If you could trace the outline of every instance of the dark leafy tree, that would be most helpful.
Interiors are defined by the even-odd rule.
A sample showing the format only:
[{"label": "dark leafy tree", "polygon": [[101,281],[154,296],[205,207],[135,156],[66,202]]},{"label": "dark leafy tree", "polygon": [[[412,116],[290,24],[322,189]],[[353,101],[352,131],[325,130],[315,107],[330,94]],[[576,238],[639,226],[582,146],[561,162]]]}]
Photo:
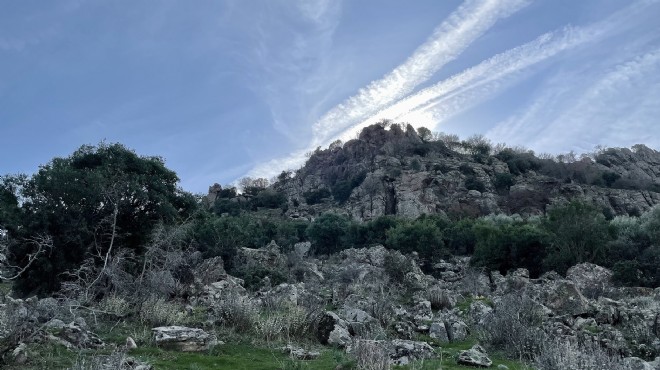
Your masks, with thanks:
[{"label": "dark leafy tree", "polygon": [[413,221],[400,223],[387,231],[386,247],[398,250],[404,253],[416,252],[427,262],[431,262],[436,255],[442,255],[444,251],[444,245],[441,231],[432,219],[420,219]]},{"label": "dark leafy tree", "polygon": [[118,248],[127,248],[139,255],[154,226],[159,223],[173,223],[188,216],[197,204],[193,196],[180,190],[177,186],[178,178],[174,172],[166,168],[162,159],[158,157],[142,157],[120,144],[102,144],[95,146],[83,146],[67,158],[54,158],[27,181],[21,192],[23,203],[22,227],[14,233],[15,244],[11,248],[10,258],[15,265],[24,266],[34,247],[31,243],[23,242],[35,235],[50,235],[53,246],[47,255],[42,255],[17,281],[15,288],[22,293],[39,292],[44,293],[58,289],[64,273],[78,267],[83,260],[93,257],[100,263]]},{"label": "dark leafy tree", "polygon": [[349,229],[350,223],[349,219],[344,216],[332,213],[325,213],[313,221],[308,227],[306,232],[308,237],[312,244],[312,252],[319,254],[329,254],[337,252],[347,247],[344,242]]},{"label": "dark leafy tree", "polygon": [[584,262],[603,263],[607,258],[606,248],[610,235],[608,224],[603,215],[597,208],[590,204],[578,201],[574,201],[564,206],[554,208],[550,210],[543,224],[544,228],[552,235],[552,242],[545,261],[546,268],[555,270],[564,274],[568,268],[575,264]]}]

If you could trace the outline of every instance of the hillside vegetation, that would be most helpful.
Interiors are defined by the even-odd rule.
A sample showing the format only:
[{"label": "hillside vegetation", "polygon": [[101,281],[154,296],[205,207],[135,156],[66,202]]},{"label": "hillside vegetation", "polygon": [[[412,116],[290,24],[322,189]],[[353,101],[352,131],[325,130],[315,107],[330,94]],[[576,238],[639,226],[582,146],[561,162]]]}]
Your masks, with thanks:
[{"label": "hillside vegetation", "polygon": [[6,368],[137,369],[225,368],[230,369],[428,369],[502,365],[512,369],[633,369],[660,365],[660,192],[660,153],[641,145],[628,149],[600,149],[588,155],[536,155],[528,149],[494,145],[480,135],[461,141],[457,137],[385,122],[365,128],[356,139],[311,152],[306,165],[294,172],[285,171],[273,180],[243,178],[239,187],[213,185],[206,196],[196,196],[179,189],[177,176],[157,157],[142,157],[120,144],[85,145],[68,157],[53,159],[32,176],[4,175],[0,184],[0,273],[5,291],[0,299],[0,355]]}]

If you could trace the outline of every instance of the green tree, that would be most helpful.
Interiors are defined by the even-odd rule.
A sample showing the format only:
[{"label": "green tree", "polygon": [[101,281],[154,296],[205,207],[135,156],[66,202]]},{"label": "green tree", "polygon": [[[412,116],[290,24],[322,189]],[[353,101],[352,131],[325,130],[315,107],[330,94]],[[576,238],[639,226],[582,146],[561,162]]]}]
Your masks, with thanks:
[{"label": "green tree", "polygon": [[400,223],[387,231],[386,247],[398,250],[405,253],[417,252],[427,262],[432,262],[435,255],[441,255],[444,251],[444,245],[441,231],[432,219],[421,218],[414,221]]},{"label": "green tree", "polygon": [[24,293],[43,293],[58,289],[64,273],[78,267],[82,261],[91,257],[102,263],[119,248],[131,249],[139,256],[142,252],[142,247],[147,241],[154,226],[159,223],[170,224],[187,217],[196,206],[195,197],[177,188],[178,178],[174,172],[166,168],[162,159],[158,157],[142,157],[120,144],[102,144],[95,146],[83,146],[67,158],[54,158],[27,181],[21,190],[23,215],[21,222],[22,227],[13,234],[15,242],[10,248],[10,258],[15,265],[25,266],[35,246],[26,241],[34,235],[49,235],[52,239],[53,249],[33,263],[17,281],[15,288]]},{"label": "green tree", "polygon": [[552,240],[545,262],[547,269],[553,269],[560,273],[565,273],[568,268],[578,263],[586,262],[601,263],[606,262],[607,254],[607,243],[610,238],[608,223],[603,215],[597,208],[590,204],[577,201],[573,201],[564,206],[557,207],[550,210],[543,223],[543,227],[551,234]]},{"label": "green tree", "polygon": [[472,263],[476,266],[484,267],[504,273],[513,268],[527,268],[532,277],[538,277],[543,271],[543,260],[550,236],[543,230],[532,224],[521,222],[504,223],[500,224],[489,222],[478,222],[474,228],[477,241]]},{"label": "green tree", "polygon": [[0,177],[0,229],[5,230],[15,230],[18,228],[21,215],[21,210],[19,203],[18,194],[26,179],[24,175],[19,175],[17,176],[6,176]]},{"label": "green tree", "polygon": [[319,254],[329,254],[337,252],[345,248],[344,242],[349,229],[350,223],[349,219],[344,216],[333,213],[325,213],[314,220],[309,226],[306,232],[312,244],[312,252]]}]

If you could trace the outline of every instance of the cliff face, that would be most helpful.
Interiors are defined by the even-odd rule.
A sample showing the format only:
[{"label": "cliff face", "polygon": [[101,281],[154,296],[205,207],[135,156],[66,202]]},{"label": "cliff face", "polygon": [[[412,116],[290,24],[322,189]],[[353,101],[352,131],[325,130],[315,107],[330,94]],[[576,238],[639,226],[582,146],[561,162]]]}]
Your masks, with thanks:
[{"label": "cliff face", "polygon": [[274,187],[287,195],[289,201],[288,216],[293,217],[312,217],[324,211],[333,210],[352,215],[355,219],[366,220],[389,214],[412,218],[425,214],[443,213],[452,216],[475,216],[497,213],[540,215],[554,204],[579,199],[596,203],[608,214],[639,214],[660,203],[660,153],[639,144],[630,149],[608,149],[593,157],[562,163],[547,159],[539,159],[532,154],[505,149],[492,156],[474,143],[422,140],[412,127],[374,125],[365,129],[358,138],[342,144],[336,143],[325,150],[317,150],[295,176],[275,183]]}]

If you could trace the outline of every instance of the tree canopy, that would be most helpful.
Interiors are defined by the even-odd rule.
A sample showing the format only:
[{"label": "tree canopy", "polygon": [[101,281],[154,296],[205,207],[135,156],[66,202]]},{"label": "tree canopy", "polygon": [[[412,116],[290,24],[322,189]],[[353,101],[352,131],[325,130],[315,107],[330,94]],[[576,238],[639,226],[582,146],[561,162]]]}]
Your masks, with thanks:
[{"label": "tree canopy", "polygon": [[41,256],[17,281],[16,288],[23,293],[52,291],[58,289],[64,273],[79,266],[84,259],[106,255],[112,248],[126,248],[139,255],[154,226],[159,223],[168,224],[189,216],[196,204],[193,196],[177,188],[178,178],[174,172],[166,168],[161,158],[140,156],[120,144],[101,144],[96,146],[84,145],[68,157],[53,159],[25,182],[20,192],[23,212],[20,229],[11,230],[13,243],[10,247],[10,258],[15,266],[24,266],[36,247],[28,240],[36,235],[49,235],[52,239],[52,245],[48,253]]}]

